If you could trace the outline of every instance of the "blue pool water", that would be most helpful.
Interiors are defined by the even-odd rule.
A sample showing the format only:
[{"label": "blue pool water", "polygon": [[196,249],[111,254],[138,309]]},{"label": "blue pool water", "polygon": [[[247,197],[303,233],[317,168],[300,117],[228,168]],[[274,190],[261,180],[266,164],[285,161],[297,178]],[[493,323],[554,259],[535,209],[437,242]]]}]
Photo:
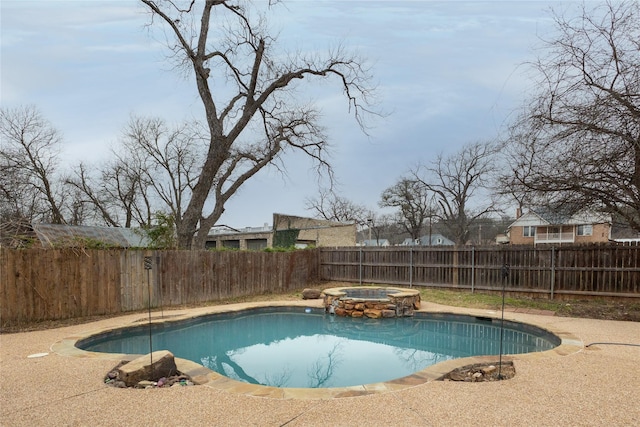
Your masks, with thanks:
[{"label": "blue pool water", "polygon": [[[374,319],[341,317],[328,315],[319,310],[280,307],[245,311],[241,313],[213,315],[173,324],[169,323],[152,326],[152,350],[169,350],[177,357],[194,361],[226,376],[244,382],[281,387],[317,388],[322,387],[341,387],[387,381],[409,375],[436,363],[451,359],[479,355],[499,355],[500,335],[500,321],[466,316],[419,314],[412,318]],[[145,354],[150,350],[148,324],[133,328],[110,332],[80,341],[76,346],[87,351],[114,353]],[[552,334],[531,326],[505,322],[503,341],[503,354],[515,354],[548,350],[559,344],[559,339]]]}]

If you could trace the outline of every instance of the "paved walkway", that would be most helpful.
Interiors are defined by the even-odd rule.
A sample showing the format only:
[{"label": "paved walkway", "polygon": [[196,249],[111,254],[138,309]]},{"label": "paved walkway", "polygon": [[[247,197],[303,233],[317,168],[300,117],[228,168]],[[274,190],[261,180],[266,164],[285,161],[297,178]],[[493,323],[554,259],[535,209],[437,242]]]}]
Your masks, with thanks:
[{"label": "paved walkway", "polygon": [[[567,318],[529,313],[506,312],[505,319],[534,323],[572,338],[567,350],[512,356],[518,374],[511,380],[486,383],[469,383],[429,381],[395,390],[386,389],[353,397],[327,398],[262,397],[208,386],[139,390],[113,388],[102,384],[102,378],[118,361],[109,358],[79,357],[53,352],[66,340],[86,333],[130,324],[143,318],[140,313],[85,324],[43,331],[1,335],[0,340],[0,426],[169,426],[176,425],[205,426],[327,426],[383,425],[396,426],[559,426],[640,426],[640,346],[598,344],[586,347],[590,343],[640,344],[640,323]],[[456,309],[423,302],[423,310],[499,317],[499,313],[482,310]],[[211,308],[163,312],[166,316],[191,315]],[[232,309],[243,308],[243,304],[224,307]],[[41,357],[28,357],[39,353],[49,353]]]}]

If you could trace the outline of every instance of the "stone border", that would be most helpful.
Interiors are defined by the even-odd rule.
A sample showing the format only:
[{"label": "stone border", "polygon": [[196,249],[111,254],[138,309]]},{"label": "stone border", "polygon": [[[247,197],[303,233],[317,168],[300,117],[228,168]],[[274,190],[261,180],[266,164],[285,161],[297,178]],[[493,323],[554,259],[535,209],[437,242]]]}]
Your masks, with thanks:
[{"label": "stone border", "polygon": [[[444,361],[407,376],[389,381],[348,387],[311,389],[307,388],[282,388],[250,384],[230,379],[199,364],[185,359],[174,358],[179,371],[191,377],[196,384],[245,395],[281,399],[326,399],[359,396],[384,393],[414,387],[432,381],[440,380],[447,374],[457,368],[480,363],[495,363],[498,356],[477,356]],[[117,362],[124,360],[132,360],[140,355],[87,352],[75,347],[76,342],[94,335],[140,324],[141,320],[134,320],[115,327],[110,327],[92,330],[68,337],[51,345],[51,351],[63,356],[89,358],[100,360],[113,360]],[[218,313],[237,312],[255,308],[268,307],[312,307],[321,308],[322,301],[308,301],[301,301],[244,303],[192,309],[183,313],[170,315],[171,322]],[[513,319],[507,319],[514,322],[532,325],[556,335],[561,341],[560,345],[548,351],[503,356],[503,361],[527,360],[569,355],[581,351],[585,344],[573,334],[531,322],[524,322]],[[478,310],[454,309],[448,306],[446,311],[421,309],[419,312],[458,315],[473,315]],[[156,317],[151,323],[164,323],[170,321]],[[487,316],[486,310],[481,316]]]}]

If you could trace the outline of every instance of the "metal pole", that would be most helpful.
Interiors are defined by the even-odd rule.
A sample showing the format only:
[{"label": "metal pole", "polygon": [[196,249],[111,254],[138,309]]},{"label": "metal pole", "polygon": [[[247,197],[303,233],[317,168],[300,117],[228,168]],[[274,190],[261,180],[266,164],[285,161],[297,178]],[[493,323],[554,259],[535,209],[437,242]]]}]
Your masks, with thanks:
[{"label": "metal pole", "polygon": [[501,372],[502,364],[503,347],[504,327],[504,314],[505,300],[506,282],[509,275],[509,264],[504,263],[501,270],[503,286],[502,287],[502,297],[501,320],[500,338],[499,359],[499,363],[498,378],[499,380],[503,379]]},{"label": "metal pole", "polygon": [[147,272],[147,277],[148,299],[148,315],[149,337],[149,347],[150,361],[150,365],[153,366],[153,359],[152,352],[153,354],[152,335],[151,308],[151,299],[150,276],[150,271],[152,268],[152,258],[145,255],[144,260],[144,267]]}]

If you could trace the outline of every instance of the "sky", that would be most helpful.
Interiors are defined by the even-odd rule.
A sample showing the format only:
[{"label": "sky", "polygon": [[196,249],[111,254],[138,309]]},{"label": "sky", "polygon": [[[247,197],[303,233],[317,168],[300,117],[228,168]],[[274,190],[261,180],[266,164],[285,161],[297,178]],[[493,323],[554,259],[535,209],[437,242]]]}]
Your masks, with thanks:
[{"label": "sky", "polygon": [[[364,134],[349,111],[338,85],[310,86],[309,95],[323,113],[322,122],[332,147],[331,160],[338,182],[338,195],[382,213],[377,206],[382,192],[418,163],[429,163],[440,154],[452,155],[468,143],[497,139],[532,90],[526,62],[534,60],[541,39],[553,31],[550,9],[567,6],[557,1],[450,1],[298,0],[286,1],[272,22],[284,47],[304,51],[327,50],[340,42],[370,62],[377,87],[377,104],[385,117],[372,117],[368,134]],[[202,109],[193,78],[179,74],[167,61],[167,47],[145,27],[150,18],[142,4],[133,0],[91,1],[57,1],[1,0],[0,104],[3,108],[34,104],[63,136],[62,159],[69,169],[80,161],[93,165],[110,158],[110,151],[132,114],[161,117],[172,123],[201,117]],[[305,208],[305,200],[316,196],[326,181],[318,177],[311,162],[299,156],[284,158],[288,173],[284,176],[271,167],[261,171],[230,200],[219,223],[238,228],[271,224],[273,213],[307,216],[314,214]]]}]

